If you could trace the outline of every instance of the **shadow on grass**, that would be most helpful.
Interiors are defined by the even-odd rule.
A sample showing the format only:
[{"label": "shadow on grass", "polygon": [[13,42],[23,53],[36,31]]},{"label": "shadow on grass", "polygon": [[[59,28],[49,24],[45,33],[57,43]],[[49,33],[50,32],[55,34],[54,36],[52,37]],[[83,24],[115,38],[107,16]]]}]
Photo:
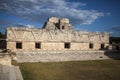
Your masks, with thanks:
[{"label": "shadow on grass", "polygon": [[119,51],[115,50],[106,50],[104,53],[104,55],[108,57],[113,59],[120,60],[120,55]]}]

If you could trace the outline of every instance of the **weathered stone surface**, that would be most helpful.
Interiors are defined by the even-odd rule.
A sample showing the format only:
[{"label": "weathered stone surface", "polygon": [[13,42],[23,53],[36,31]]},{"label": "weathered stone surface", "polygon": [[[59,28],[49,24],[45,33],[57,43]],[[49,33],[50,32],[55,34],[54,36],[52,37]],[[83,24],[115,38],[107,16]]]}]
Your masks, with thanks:
[{"label": "weathered stone surface", "polygon": [[[1,55],[0,59],[0,64],[3,65],[11,66],[11,60],[10,56],[4,56],[2,57]],[[0,54],[3,55],[5,54],[3,53]]]},{"label": "weathered stone surface", "polygon": [[55,17],[52,17],[48,19],[48,22],[57,23],[59,23],[59,18]]},{"label": "weathered stone surface", "polygon": [[16,79],[17,80],[23,80],[23,78],[19,68],[19,66],[15,66],[14,69],[15,67]]},{"label": "weathered stone surface", "polygon": [[18,66],[12,66],[4,65],[0,64],[0,80],[23,80],[23,79],[22,75]]},{"label": "weathered stone surface", "polygon": [[8,55],[4,53],[3,52],[4,56],[1,56],[0,59],[0,80],[23,80],[20,70],[18,66],[15,66],[11,65],[11,57]]},{"label": "weathered stone surface", "polygon": [[[85,43],[83,42],[99,43],[109,43],[109,35],[108,33],[104,33],[88,32],[80,31],[66,30],[68,31],[64,30],[60,31],[61,30],[51,30],[47,31],[49,30],[39,29],[33,29],[27,28],[29,29],[23,28],[7,28],[7,40],[10,41],[39,41],[44,42],[44,41],[48,42],[49,41],[56,42],[54,41],[59,42],[63,42],[61,41],[67,42],[65,41],[70,42],[79,42],[83,43],[81,42]],[[19,30],[19,34],[18,32]]]},{"label": "weathered stone surface", "polygon": [[14,66],[11,66],[10,69],[9,80],[17,80],[16,77],[16,75],[15,71]]},{"label": "weathered stone surface", "polygon": [[1,65],[0,63],[1,69],[0,76],[1,74],[0,79],[1,80],[9,80],[9,73],[10,67],[6,65]]},{"label": "weathered stone surface", "polygon": [[[35,47],[35,42],[41,42],[42,48],[43,50],[47,50],[47,49],[53,48],[53,50],[59,50],[59,49],[56,48],[59,47],[60,47],[60,50],[64,50],[65,50],[64,47],[64,43],[66,42],[70,42],[71,44],[71,49],[69,50],[89,50],[89,43],[93,43],[95,44],[93,50],[100,49],[100,46],[103,42],[105,45],[105,47],[107,47],[109,43],[109,34],[105,33],[92,33],[88,32],[74,31],[68,31],[64,30],[62,31],[56,30],[52,30],[46,31],[48,30],[43,30],[35,29],[37,30],[32,29],[14,28],[8,28],[7,46],[7,49],[12,49],[10,50],[16,51],[16,42],[22,42],[23,44],[23,50],[36,50]],[[24,33],[22,34],[17,34],[18,30],[20,31],[21,29],[21,33]],[[104,36],[104,37],[101,36],[105,35]],[[55,43],[55,47],[54,45]],[[50,44],[50,48],[49,46]],[[48,48],[47,47],[48,45]]]},{"label": "weathered stone surface", "polygon": [[103,59],[116,58],[120,58],[120,54],[113,53],[102,51],[43,51],[39,52],[18,52],[17,54],[17,58],[18,62],[22,63],[23,62],[52,62],[67,61],[75,61],[90,60],[98,60]]},{"label": "weathered stone surface", "polygon": [[49,18],[47,22],[45,24],[43,28],[49,30],[53,29],[54,31],[54,29],[63,30],[69,30],[73,29],[72,25],[69,23],[69,19],[65,18],[59,19],[61,18],[54,17],[50,17],[52,18]]}]

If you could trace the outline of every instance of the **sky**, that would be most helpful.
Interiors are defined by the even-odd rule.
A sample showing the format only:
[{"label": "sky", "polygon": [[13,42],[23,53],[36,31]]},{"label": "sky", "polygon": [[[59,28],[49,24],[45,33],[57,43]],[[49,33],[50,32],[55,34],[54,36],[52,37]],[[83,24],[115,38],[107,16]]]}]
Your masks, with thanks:
[{"label": "sky", "polygon": [[110,36],[120,37],[120,0],[0,0],[0,32],[5,32],[5,28],[9,26],[12,27],[16,27],[14,26],[21,27],[29,27],[42,28],[47,19],[51,17],[68,18],[73,26],[75,30],[89,31],[96,32],[109,32],[110,34]]}]

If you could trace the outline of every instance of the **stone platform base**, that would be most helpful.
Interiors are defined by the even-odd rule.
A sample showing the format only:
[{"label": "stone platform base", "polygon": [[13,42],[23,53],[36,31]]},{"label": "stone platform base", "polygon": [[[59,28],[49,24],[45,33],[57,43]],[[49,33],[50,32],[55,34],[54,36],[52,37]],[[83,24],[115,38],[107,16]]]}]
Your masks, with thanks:
[{"label": "stone platform base", "polygon": [[28,62],[53,62],[68,61],[75,61],[90,60],[99,60],[103,59],[116,58],[114,59],[120,58],[120,54],[109,51],[42,51],[38,52],[17,52],[17,60],[19,63]]}]

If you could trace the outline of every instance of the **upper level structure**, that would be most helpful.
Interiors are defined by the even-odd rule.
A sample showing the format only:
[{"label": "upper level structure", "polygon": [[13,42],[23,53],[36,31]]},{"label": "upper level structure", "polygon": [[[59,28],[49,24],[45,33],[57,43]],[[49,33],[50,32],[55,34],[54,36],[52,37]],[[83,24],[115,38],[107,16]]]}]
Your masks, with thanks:
[{"label": "upper level structure", "polygon": [[48,29],[46,30],[50,29],[48,30],[54,29],[65,30],[69,30],[73,29],[72,25],[70,24],[69,19],[65,18],[62,18],[60,19],[56,17],[52,17],[50,18],[49,18],[47,22],[45,24],[43,28],[44,29]]}]

